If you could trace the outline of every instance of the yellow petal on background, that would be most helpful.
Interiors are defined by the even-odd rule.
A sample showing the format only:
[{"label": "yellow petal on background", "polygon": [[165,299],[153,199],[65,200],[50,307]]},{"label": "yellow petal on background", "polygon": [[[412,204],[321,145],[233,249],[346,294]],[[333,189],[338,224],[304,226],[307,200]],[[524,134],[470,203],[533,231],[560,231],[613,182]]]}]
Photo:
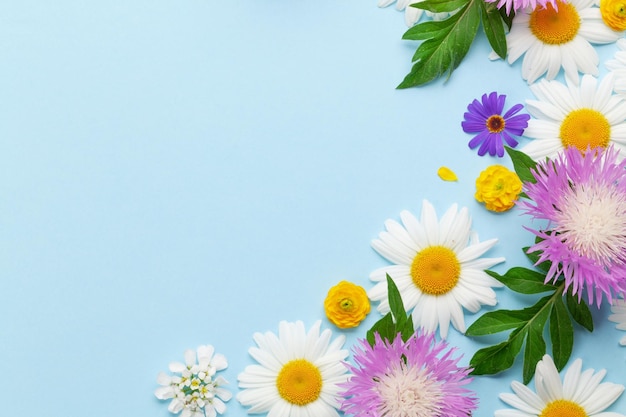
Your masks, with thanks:
[{"label": "yellow petal on background", "polygon": [[438,169],[437,173],[440,178],[445,181],[455,181],[458,179],[455,173],[450,169],[444,166],[443,166]]}]

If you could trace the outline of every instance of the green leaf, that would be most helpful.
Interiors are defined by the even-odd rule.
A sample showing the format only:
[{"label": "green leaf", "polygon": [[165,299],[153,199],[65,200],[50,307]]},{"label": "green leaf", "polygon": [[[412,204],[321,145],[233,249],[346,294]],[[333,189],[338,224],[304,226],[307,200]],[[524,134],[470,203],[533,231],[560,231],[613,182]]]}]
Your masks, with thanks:
[{"label": "green leaf", "polygon": [[513,291],[524,294],[535,294],[549,291],[553,291],[557,288],[550,284],[545,284],[545,274],[522,267],[513,267],[507,271],[503,276],[493,271],[487,270],[484,272],[501,282]]},{"label": "green leaf", "polygon": [[546,351],[546,344],[543,338],[543,332],[550,312],[550,308],[541,308],[536,316],[528,322],[528,334],[526,340],[523,365],[523,380],[524,384],[528,384],[532,378],[535,372],[537,362],[542,358]]},{"label": "green leaf", "polygon": [[403,328],[407,318],[400,292],[392,278],[387,273],[386,275],[388,290],[388,299],[390,307],[391,312],[395,321],[397,329]]},{"label": "green leaf", "polygon": [[409,316],[407,316],[407,319],[403,327],[399,329],[401,334],[402,340],[406,342],[415,332],[412,318]]},{"label": "green leaf", "polygon": [[476,375],[489,375],[498,373],[509,368],[513,365],[515,358],[521,349],[525,335],[525,330],[513,331],[508,340],[499,344],[478,350],[470,360],[470,367],[473,368],[471,374]]},{"label": "green leaf", "polygon": [[526,309],[524,310],[498,310],[486,313],[481,316],[473,323],[469,327],[466,332],[466,336],[482,336],[497,333],[522,326],[531,319],[536,312]]},{"label": "green leaf", "polygon": [[388,299],[391,311],[384,316],[373,325],[366,333],[366,339],[371,346],[375,345],[375,333],[378,333],[382,339],[393,341],[399,332],[404,342],[414,334],[414,327],[412,319],[405,311],[401,295],[395,283],[389,274],[386,275],[388,292]]},{"label": "green leaf", "polygon": [[495,3],[491,3],[483,2],[481,5],[481,13],[483,28],[485,34],[493,50],[503,59],[506,57],[507,51],[507,45],[503,22],[499,9],[495,5]]},{"label": "green leaf", "polygon": [[530,247],[524,247],[523,250],[524,253],[527,257],[533,264],[534,266],[543,271],[547,273],[548,272],[550,268],[552,263],[549,261],[545,261],[541,263],[536,263],[540,261],[539,260],[541,251],[536,251],[529,253]]},{"label": "green leaf", "polygon": [[366,338],[370,346],[374,346],[375,342],[375,333],[379,333],[379,334],[383,340],[386,339],[390,341],[394,340],[397,334],[396,327],[392,317],[391,313],[388,313],[379,320],[368,330],[366,334]]},{"label": "green leaf", "polygon": [[558,371],[562,370],[567,363],[572,352],[574,336],[573,326],[562,297],[557,297],[554,302],[550,317],[550,331],[552,346],[552,356]]},{"label": "green leaf", "polygon": [[466,5],[470,0],[426,0],[420,2],[411,4],[410,6],[416,8],[427,10],[434,13],[452,12]]},{"label": "green leaf", "polygon": [[510,30],[512,26],[512,24],[515,14],[512,10],[510,14],[506,14],[506,9],[507,8],[503,7],[499,9],[499,12],[504,23],[506,24],[508,29]]},{"label": "green leaf", "polygon": [[[551,302],[555,296],[554,294],[542,298],[533,305],[522,310],[508,311],[507,315],[515,312],[515,318],[521,319],[519,325],[511,333],[507,341],[494,346],[481,349],[470,359],[470,363],[475,369],[472,373],[478,375],[498,373],[512,366],[515,358],[520,351],[523,339],[527,338],[524,354],[524,363],[523,367],[524,379],[531,378],[535,371],[535,365],[545,352],[545,342],[543,338],[543,329],[549,316]],[[492,315],[496,312],[489,312],[482,316],[477,321],[486,315]],[[558,290],[554,292],[560,294]]]},{"label": "green leaf", "polygon": [[577,297],[575,297],[568,291],[566,294],[566,304],[571,315],[574,320],[580,325],[586,329],[590,332],[593,332],[594,329],[593,318],[590,310],[586,303],[582,300],[578,301]]},{"label": "green leaf", "polygon": [[522,152],[513,149],[509,147],[504,147],[511,158],[515,171],[522,182],[526,182],[535,183],[536,179],[530,170],[536,167],[537,163],[528,156]]},{"label": "green leaf", "polygon": [[[442,21],[427,21],[414,26],[407,30],[403,36],[403,39],[408,40],[424,40],[439,36],[446,33],[449,29],[451,22],[446,20]],[[416,58],[418,51],[421,53],[420,49],[418,49],[415,54],[413,60],[416,60]]]},{"label": "green leaf", "polygon": [[[426,84],[448,72],[448,78],[454,69],[456,69],[467,53],[476,35],[480,20],[480,12],[481,4],[485,0],[470,0],[458,11],[443,21],[420,23],[409,29],[402,39],[427,39],[418,46],[413,58],[414,64],[410,72],[396,88],[407,88]],[[420,37],[430,33],[430,37]]]}]

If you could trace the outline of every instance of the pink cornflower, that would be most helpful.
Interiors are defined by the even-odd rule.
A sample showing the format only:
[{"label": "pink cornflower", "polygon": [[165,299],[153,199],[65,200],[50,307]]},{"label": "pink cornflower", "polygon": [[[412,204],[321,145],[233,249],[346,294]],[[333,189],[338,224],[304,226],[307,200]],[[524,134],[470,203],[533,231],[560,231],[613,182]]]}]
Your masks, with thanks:
[{"label": "pink cornflower", "polygon": [[574,147],[570,147],[554,159],[541,163],[532,171],[537,183],[524,183],[524,191],[531,201],[520,201],[521,207],[534,218],[548,221],[546,228],[538,230],[529,229],[542,240],[529,248],[529,252],[540,252],[538,263],[550,260],[551,266],[546,276],[546,281],[555,281],[563,274],[566,289],[570,288],[580,299],[585,289],[590,305],[595,301],[599,307],[605,294],[610,303],[614,295],[626,290],[626,159],[618,163],[618,150],[612,146],[605,150],[601,148],[589,149],[584,154]]},{"label": "pink cornflower", "polygon": [[468,376],[470,369],[457,366],[458,360],[451,357],[455,349],[446,350],[447,346],[445,341],[436,342],[433,334],[423,334],[418,331],[404,343],[399,335],[391,342],[384,340],[376,333],[374,346],[370,346],[364,339],[354,350],[353,359],[357,366],[347,365],[352,373],[348,381],[341,386],[346,389],[342,394],[345,399],[340,409],[347,415],[376,417],[389,416],[419,417],[426,416],[467,417],[476,408],[477,400],[471,391],[462,387],[472,381]]},{"label": "pink cornflower", "polygon": [[555,6],[556,0],[485,0],[486,2],[490,3],[494,3],[498,1],[497,8],[499,9],[505,6],[506,14],[510,15],[512,9],[515,13],[516,12],[521,9],[526,8],[530,6],[531,10],[534,10],[538,7],[545,7],[549,3]]}]

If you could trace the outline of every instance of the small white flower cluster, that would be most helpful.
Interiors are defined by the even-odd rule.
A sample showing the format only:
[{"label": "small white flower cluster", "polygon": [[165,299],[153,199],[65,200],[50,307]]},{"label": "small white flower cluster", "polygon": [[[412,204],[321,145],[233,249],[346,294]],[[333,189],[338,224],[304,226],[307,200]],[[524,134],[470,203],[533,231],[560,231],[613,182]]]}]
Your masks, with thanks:
[{"label": "small white flower cluster", "polygon": [[224,355],[214,353],[214,348],[210,345],[199,346],[197,352],[193,350],[186,350],[184,354],[186,363],[174,362],[169,365],[169,371],[176,375],[168,375],[162,372],[157,376],[157,383],[162,386],[155,390],[155,396],[161,400],[172,399],[167,409],[172,413],[177,414],[182,411],[181,417],[216,417],[217,413],[223,414],[226,409],[225,401],[229,400],[232,396],[231,392],[221,387],[228,382],[221,376],[214,377],[217,372],[226,368],[228,364]]}]

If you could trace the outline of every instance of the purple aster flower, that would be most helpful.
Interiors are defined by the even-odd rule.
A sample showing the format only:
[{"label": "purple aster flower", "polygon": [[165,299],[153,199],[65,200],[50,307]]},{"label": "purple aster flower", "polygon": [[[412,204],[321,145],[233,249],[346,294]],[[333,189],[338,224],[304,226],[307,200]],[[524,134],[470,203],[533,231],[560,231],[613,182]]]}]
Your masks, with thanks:
[{"label": "purple aster flower", "polygon": [[506,95],[498,95],[495,91],[488,95],[484,94],[479,102],[476,98],[467,106],[468,112],[464,113],[463,130],[467,133],[478,133],[467,145],[472,149],[480,145],[478,153],[481,157],[488,152],[492,156],[497,155],[501,158],[504,154],[503,140],[511,147],[517,146],[518,142],[513,136],[521,136],[528,125],[529,114],[516,114],[523,109],[523,105],[517,103],[502,116]]},{"label": "purple aster flower", "polygon": [[523,201],[519,203],[526,213],[537,219],[548,220],[547,228],[540,230],[529,229],[542,240],[529,248],[529,252],[540,252],[538,263],[550,260],[551,266],[546,276],[546,282],[555,281],[563,274],[566,289],[571,288],[580,300],[584,289],[591,305],[595,300],[599,308],[604,294],[610,303],[614,294],[626,291],[626,160],[618,161],[619,151],[612,146],[604,150],[600,148],[590,149],[583,155],[576,147],[569,147],[554,159],[539,163],[533,171],[536,183],[524,183],[524,191],[531,201]]},{"label": "purple aster flower", "polygon": [[392,343],[383,339],[376,333],[374,346],[370,346],[364,339],[355,347],[353,359],[357,366],[347,365],[352,374],[348,382],[342,384],[345,399],[340,409],[347,415],[377,417],[386,416],[430,416],[467,417],[476,408],[477,400],[468,389],[463,387],[473,379],[468,377],[470,369],[457,366],[458,360],[451,357],[455,349],[446,350],[447,346],[445,341],[436,342],[433,334],[423,334],[419,331],[404,343],[399,334]]}]

